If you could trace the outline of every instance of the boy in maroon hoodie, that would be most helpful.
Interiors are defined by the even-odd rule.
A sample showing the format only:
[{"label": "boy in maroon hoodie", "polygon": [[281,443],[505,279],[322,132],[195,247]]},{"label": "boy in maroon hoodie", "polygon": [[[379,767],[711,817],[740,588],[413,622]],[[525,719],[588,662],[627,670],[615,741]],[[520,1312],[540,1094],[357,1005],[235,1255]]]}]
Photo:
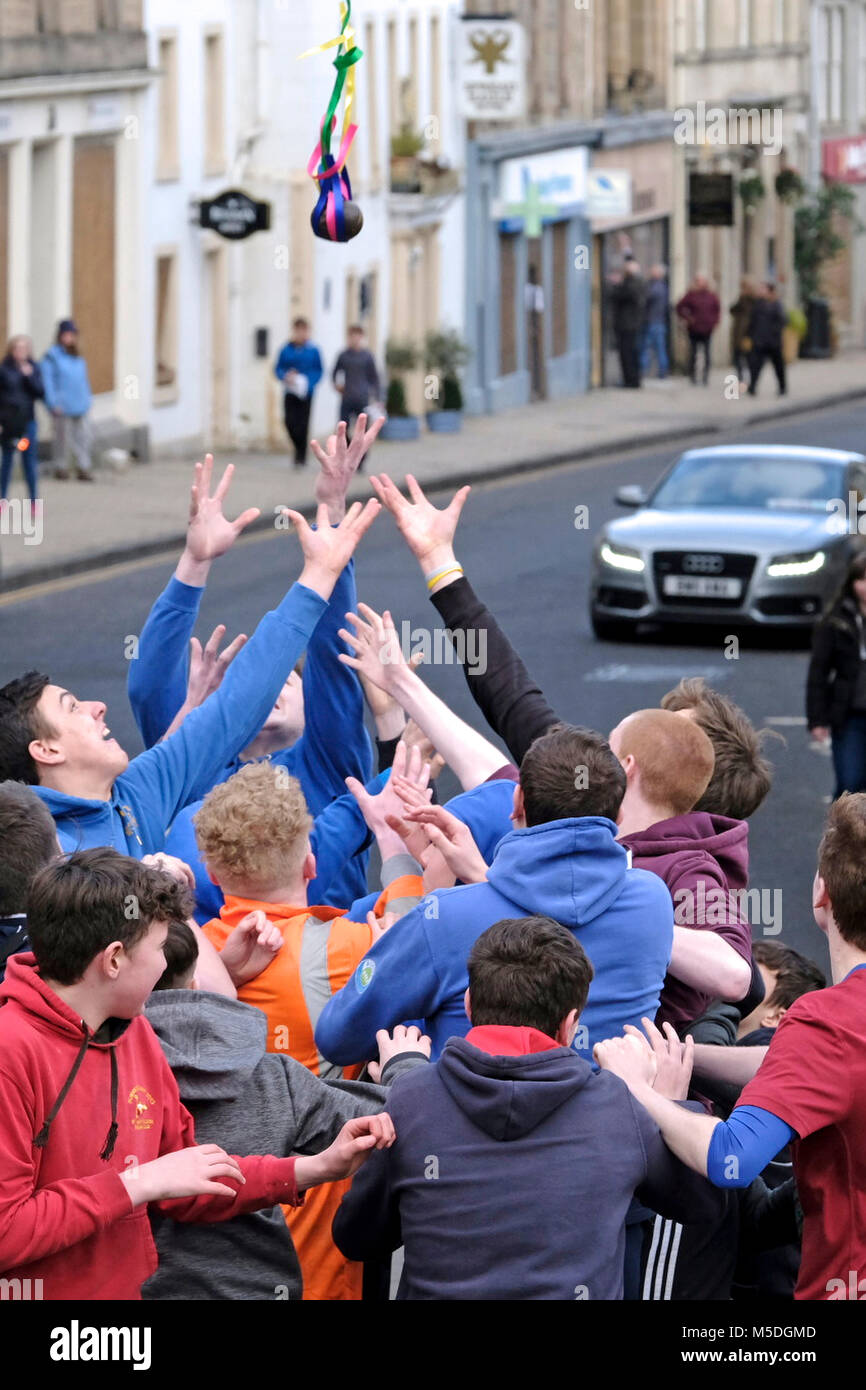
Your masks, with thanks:
[{"label": "boy in maroon hoodie", "polygon": [[713,773],[714,755],[712,742],[694,720],[668,710],[650,709],[631,714],[614,729],[608,742],[626,770],[627,788],[619,817],[620,841],[632,852],[632,865],[655,872],[668,885],[674,904],[674,946],[658,1014],[659,1025],[666,1020],[678,1029],[700,1016],[714,997],[735,1003],[745,996],[751,981],[751,930],[740,911],[741,894],[748,884],[748,829],[745,822],[692,809],[704,793]]},{"label": "boy in maroon hoodie", "polygon": [[6,1277],[38,1281],[43,1299],[134,1300],[158,1264],[148,1218],[148,1203],[179,1221],[221,1221],[279,1203],[301,1205],[305,1188],[351,1175],[372,1149],[393,1143],[393,1128],[385,1115],[349,1120],[329,1149],[312,1157],[230,1156],[215,1144],[196,1145],[193,1124],[154,1032],[141,1012],[165,965],[163,949],[170,922],[186,920],[192,906],[187,891],[167,875],[104,847],[72,855],[37,874],[30,891],[28,925],[33,953],[11,958],[0,998],[0,1269]]}]

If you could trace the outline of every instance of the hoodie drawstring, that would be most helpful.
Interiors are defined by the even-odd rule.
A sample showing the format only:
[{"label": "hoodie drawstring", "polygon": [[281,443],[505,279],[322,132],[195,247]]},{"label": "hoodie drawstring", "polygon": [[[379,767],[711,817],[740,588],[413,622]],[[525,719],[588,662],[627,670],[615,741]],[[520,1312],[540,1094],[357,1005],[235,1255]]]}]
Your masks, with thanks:
[{"label": "hoodie drawstring", "polygon": [[[48,1141],[51,1126],[67,1096],[84,1059],[91,1037],[86,1025],[82,1025],[84,1030],[83,1041],[65,1082],[41,1129],[33,1141],[34,1147],[44,1148]],[[113,1153],[118,1132],[117,1113],[118,1083],[118,1072],[115,1048],[111,1047],[110,1052],[111,1082],[111,1121],[104,1145],[99,1157],[104,1161],[108,1161]]]}]

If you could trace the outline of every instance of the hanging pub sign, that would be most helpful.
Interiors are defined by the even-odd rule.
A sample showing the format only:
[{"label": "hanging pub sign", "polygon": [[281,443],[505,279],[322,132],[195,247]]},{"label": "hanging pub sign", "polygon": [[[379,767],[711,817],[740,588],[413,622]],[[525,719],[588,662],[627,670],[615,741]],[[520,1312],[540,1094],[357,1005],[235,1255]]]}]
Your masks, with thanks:
[{"label": "hanging pub sign", "polygon": [[688,198],[688,223],[689,227],[706,226],[734,226],[733,176],[729,173],[707,173],[692,171],[689,175]]},{"label": "hanging pub sign", "polygon": [[228,240],[242,240],[256,232],[270,230],[271,205],[267,202],[257,202],[239,189],[229,189],[211,200],[201,200],[199,226],[211,230]]}]

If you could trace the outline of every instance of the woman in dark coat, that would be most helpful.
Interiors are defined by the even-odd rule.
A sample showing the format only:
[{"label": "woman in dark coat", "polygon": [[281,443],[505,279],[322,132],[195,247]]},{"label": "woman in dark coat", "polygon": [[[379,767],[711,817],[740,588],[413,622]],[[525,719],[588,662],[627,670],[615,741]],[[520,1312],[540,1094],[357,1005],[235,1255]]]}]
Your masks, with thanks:
[{"label": "woman in dark coat", "polygon": [[815,630],[807,683],[807,721],[812,738],[821,743],[831,739],[836,781],[836,798],[844,792],[866,792],[866,555],[864,551],[852,561],[842,588]]},{"label": "woman in dark coat", "polygon": [[37,438],[34,403],[45,395],[40,368],[32,358],[32,341],[22,334],[9,340],[6,354],[0,365],[0,494],[0,501],[6,500],[16,453],[21,459],[32,505],[36,503],[38,488]]}]

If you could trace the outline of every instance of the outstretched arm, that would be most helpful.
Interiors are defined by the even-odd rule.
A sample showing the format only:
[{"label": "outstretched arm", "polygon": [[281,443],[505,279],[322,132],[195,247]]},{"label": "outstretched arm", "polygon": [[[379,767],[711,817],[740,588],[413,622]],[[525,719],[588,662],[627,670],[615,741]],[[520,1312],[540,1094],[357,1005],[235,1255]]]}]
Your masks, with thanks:
[{"label": "outstretched arm", "polygon": [[[491,612],[475,594],[454,554],[454,541],[457,525],[470,488],[460,489],[445,509],[435,509],[411,474],[405,478],[411,501],[406,499],[386,474],[370,478],[378,499],[390,511],[406,543],[418,561],[433,601],[464,669],[469,689],[490,727],[502,738],[518,766],[531,743],[559,720]],[[468,660],[469,653],[484,654],[484,660]]]},{"label": "outstretched arm", "polygon": [[420,680],[401,651],[396,631],[389,612],[381,617],[366,605],[359,604],[360,615],[346,614],[355,629],[353,634],[341,629],[340,635],[349,645],[355,655],[339,658],[392,695],[422,730],[459,779],[465,790],[478,786],[503,767],[505,760],[502,753],[488,740],[464,722]]}]

